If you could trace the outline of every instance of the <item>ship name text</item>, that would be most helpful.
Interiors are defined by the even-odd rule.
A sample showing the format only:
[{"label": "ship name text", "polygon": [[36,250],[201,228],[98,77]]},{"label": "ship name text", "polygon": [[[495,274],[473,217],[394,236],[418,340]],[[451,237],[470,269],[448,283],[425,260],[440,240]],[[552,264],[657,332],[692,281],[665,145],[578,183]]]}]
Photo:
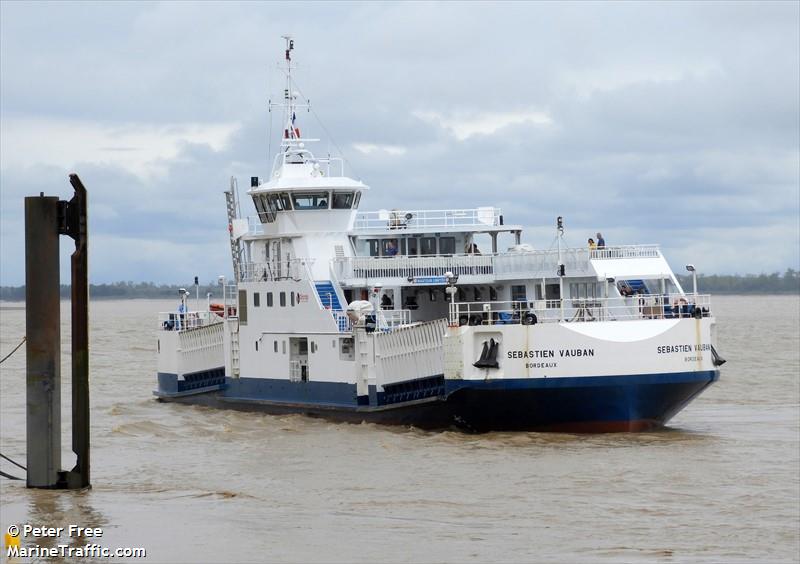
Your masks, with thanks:
[{"label": "ship name text", "polygon": [[572,348],[570,349],[561,349],[557,351],[553,349],[523,350],[513,350],[507,352],[507,358],[512,359],[543,358],[556,358],[556,356],[561,358],[570,357],[595,357],[595,352],[593,348]]},{"label": "ship name text", "polygon": [[699,344],[689,344],[667,345],[657,347],[657,354],[683,353],[709,351],[710,351],[712,346],[708,343],[701,343]]}]

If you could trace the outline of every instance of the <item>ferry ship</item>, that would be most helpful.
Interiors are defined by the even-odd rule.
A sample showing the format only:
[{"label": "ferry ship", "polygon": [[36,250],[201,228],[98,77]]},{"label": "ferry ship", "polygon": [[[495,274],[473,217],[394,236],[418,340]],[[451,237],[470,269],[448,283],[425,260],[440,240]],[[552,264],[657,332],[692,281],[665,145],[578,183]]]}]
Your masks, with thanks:
[{"label": "ferry ship", "polygon": [[718,378],[723,360],[715,349],[715,322],[709,296],[685,291],[657,245],[621,245],[572,248],[565,244],[563,217],[554,218],[552,243],[545,249],[522,244],[522,226],[508,223],[500,209],[491,206],[469,209],[360,211],[369,186],[346,175],[342,158],[316,156],[308,147],[316,140],[302,137],[296,113],[307,104],[295,90],[292,76],[294,41],[286,37],[285,56],[286,86],[281,104],[284,126],[269,178],[252,177],[247,195],[256,208],[253,217],[242,217],[235,178],[225,192],[234,278],[221,281],[222,304],[209,304],[205,311],[188,311],[185,291],[177,311],[158,314],[158,400],[273,413],[299,413],[346,421],[400,424],[432,429],[454,427],[477,432],[496,430],[548,430],[574,432],[638,431],[662,426]]}]

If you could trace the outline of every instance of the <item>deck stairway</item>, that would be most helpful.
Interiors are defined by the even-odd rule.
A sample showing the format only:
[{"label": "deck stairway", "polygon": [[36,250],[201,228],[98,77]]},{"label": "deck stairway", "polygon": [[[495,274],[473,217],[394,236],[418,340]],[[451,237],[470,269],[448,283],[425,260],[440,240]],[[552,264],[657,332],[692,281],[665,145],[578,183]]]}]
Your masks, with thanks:
[{"label": "deck stairway", "polygon": [[316,289],[320,302],[324,308],[334,311],[342,311],[342,307],[335,289],[331,281],[316,281],[315,284]]},{"label": "deck stairway", "polygon": [[626,280],[627,284],[631,289],[635,293],[644,294],[648,294],[650,293],[646,285],[643,280]]},{"label": "deck stairway", "polygon": [[338,297],[338,295],[331,281],[315,281],[315,287],[319,300],[323,307],[331,311],[335,319],[340,332],[345,332],[349,330],[349,324],[347,318],[343,313],[343,309]]}]

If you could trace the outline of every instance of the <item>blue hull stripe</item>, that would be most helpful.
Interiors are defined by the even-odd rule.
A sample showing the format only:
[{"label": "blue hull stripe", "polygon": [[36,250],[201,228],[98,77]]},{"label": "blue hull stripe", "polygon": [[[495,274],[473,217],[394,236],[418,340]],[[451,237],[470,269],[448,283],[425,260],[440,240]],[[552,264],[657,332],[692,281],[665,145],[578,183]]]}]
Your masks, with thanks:
[{"label": "blue hull stripe", "polygon": [[470,380],[445,380],[445,386],[447,395],[461,388],[489,390],[547,389],[556,388],[586,388],[673,384],[697,382],[712,382],[719,379],[719,371],[705,371],[670,373],[661,373],[636,375],[547,378],[523,378],[484,380],[480,381]]}]

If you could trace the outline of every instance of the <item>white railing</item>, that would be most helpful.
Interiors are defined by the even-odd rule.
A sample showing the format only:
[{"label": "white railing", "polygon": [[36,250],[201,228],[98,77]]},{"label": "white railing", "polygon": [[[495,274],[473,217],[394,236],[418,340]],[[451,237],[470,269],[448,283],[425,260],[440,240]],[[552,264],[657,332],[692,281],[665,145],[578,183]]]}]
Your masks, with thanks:
[{"label": "white railing", "polygon": [[202,327],[215,323],[221,322],[223,318],[223,311],[216,312],[212,311],[195,311],[177,312],[158,312],[158,319],[159,329],[166,331],[177,331]]},{"label": "white railing", "polygon": [[659,245],[626,245],[624,246],[605,247],[590,251],[590,259],[610,259],[633,258],[658,258],[660,255]]},{"label": "white railing", "polygon": [[[443,277],[447,271],[462,276],[491,276],[497,279],[512,279],[522,277],[555,277],[559,261],[559,252],[555,249],[482,255],[462,254],[447,256],[405,256],[401,255],[389,257],[349,257],[333,259],[333,273],[339,280],[397,278],[405,280],[429,277]],[[595,274],[589,259],[636,258],[657,258],[661,256],[658,246],[654,245],[612,247],[591,251],[587,248],[569,248],[561,250],[561,259],[569,276]]]},{"label": "white railing", "polygon": [[566,299],[562,300],[539,300],[528,302],[457,302],[450,305],[450,324],[455,325],[479,325],[532,324],[546,322],[586,322],[655,319],[669,319],[698,317],[706,317],[710,315],[710,295],[693,295],[669,294],[667,295],[640,295],[628,297]]},{"label": "white railing", "polygon": [[[497,278],[540,277],[551,277],[556,276],[559,262],[559,254],[557,248],[547,250],[537,250],[526,252],[513,252],[498,254],[493,256],[494,272]],[[568,276],[593,274],[589,259],[589,250],[582,248],[569,248],[561,250],[561,258]]]},{"label": "white railing", "polygon": [[379,330],[391,330],[401,326],[410,324],[410,310],[404,309],[397,310],[377,310],[377,326]]},{"label": "white railing", "polygon": [[466,227],[473,226],[477,227],[496,226],[501,225],[501,209],[492,207],[483,207],[471,209],[428,210],[384,210],[368,212],[358,212],[353,229],[360,230],[409,229],[436,229],[454,227]]},{"label": "white railing", "polygon": [[489,255],[455,255],[451,256],[432,256],[412,257],[406,256],[384,257],[350,257],[333,259],[333,272],[338,279],[369,278],[392,278],[397,277],[405,279],[420,277],[440,277],[449,271],[459,275],[480,275],[493,273],[493,257]]},{"label": "white railing", "polygon": [[288,279],[298,280],[309,279],[309,273],[308,266],[314,263],[314,259],[309,259],[303,258],[278,261],[262,262],[246,262],[241,264],[241,274],[243,282],[274,281]]},{"label": "white railing", "polygon": [[260,235],[264,234],[264,225],[258,216],[247,216],[248,226],[248,235]]}]

